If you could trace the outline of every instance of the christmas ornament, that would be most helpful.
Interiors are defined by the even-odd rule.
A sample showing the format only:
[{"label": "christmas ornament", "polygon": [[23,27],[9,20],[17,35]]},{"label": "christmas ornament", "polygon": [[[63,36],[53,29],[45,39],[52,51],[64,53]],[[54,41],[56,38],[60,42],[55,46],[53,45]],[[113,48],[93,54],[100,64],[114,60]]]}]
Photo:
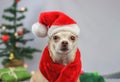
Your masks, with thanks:
[{"label": "christmas ornament", "polygon": [[77,35],[81,34],[80,33],[80,30],[78,26],[75,21],[63,13],[61,12],[53,11],[55,12],[45,12],[41,13],[38,19],[38,22],[34,24],[33,24],[32,28],[32,32],[39,37],[43,37],[47,36],[47,33],[49,37],[56,32],[60,31],[61,30],[66,30],[71,32]]},{"label": "christmas ornament", "polygon": [[4,42],[8,42],[9,40],[9,36],[7,35],[2,35],[2,41]]},{"label": "christmas ornament", "polygon": [[14,54],[12,52],[9,57],[10,60],[13,60],[14,58]]},{"label": "christmas ornament", "polygon": [[19,2],[21,0],[16,0],[16,2]]},{"label": "christmas ornament", "polygon": [[6,30],[6,26],[2,26],[2,30]]},{"label": "christmas ornament", "polygon": [[22,36],[24,32],[23,28],[20,28],[18,31],[18,35]]}]

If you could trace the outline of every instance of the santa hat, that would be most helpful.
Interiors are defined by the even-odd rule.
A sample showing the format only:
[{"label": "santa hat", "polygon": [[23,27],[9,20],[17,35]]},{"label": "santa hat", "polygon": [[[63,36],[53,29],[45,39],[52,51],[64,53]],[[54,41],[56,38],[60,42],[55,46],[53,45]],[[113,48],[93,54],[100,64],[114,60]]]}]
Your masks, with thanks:
[{"label": "santa hat", "polygon": [[44,12],[40,14],[39,18],[37,23],[33,24],[32,28],[32,32],[37,36],[40,37],[44,37],[48,35],[50,37],[55,33],[59,31],[64,30],[69,31],[77,35],[78,36],[80,32],[80,30],[78,26],[74,20],[63,13],[61,12],[55,11],[51,11],[53,12]]}]

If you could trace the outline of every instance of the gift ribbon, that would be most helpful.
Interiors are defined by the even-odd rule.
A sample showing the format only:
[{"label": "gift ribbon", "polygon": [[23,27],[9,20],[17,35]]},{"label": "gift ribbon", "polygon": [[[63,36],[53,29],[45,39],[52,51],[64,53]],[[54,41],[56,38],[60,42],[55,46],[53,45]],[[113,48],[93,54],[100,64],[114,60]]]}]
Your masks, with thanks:
[{"label": "gift ribbon", "polygon": [[22,70],[20,69],[18,70],[12,67],[8,68],[11,70],[8,72],[4,72],[0,74],[0,79],[1,77],[1,76],[7,73],[8,74],[13,76],[14,77],[16,81],[14,82],[17,82],[18,77],[16,76],[15,71],[26,71],[24,69]]},{"label": "gift ribbon", "polygon": [[9,68],[10,70],[9,75],[15,76],[13,77],[17,80],[15,81],[17,82],[18,77],[16,75],[14,71],[15,71],[15,68]]}]

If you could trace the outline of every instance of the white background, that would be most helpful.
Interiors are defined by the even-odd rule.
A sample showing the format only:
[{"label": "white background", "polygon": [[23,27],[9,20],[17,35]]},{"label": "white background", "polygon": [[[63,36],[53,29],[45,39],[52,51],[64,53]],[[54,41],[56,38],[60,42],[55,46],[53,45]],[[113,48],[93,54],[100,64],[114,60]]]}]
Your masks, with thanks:
[{"label": "white background", "polygon": [[[19,2],[19,8],[22,7],[26,7],[28,8],[28,12],[24,13],[26,14],[26,19],[23,21],[25,26],[26,27],[31,30],[31,27],[33,23],[37,22],[39,14],[43,11],[54,10],[59,10],[64,12],[73,18],[78,24],[81,30],[81,34],[80,34],[78,47],[80,48],[82,57],[83,67],[84,71],[91,72],[97,71],[98,72],[101,74],[106,74],[120,71],[120,35],[120,0],[21,0],[21,2]],[[35,47],[42,50],[47,43],[48,41],[48,37],[40,39],[35,37],[35,36],[31,33],[27,35],[26,38],[31,37],[35,39],[33,42],[27,44],[30,46]],[[30,71],[38,69],[39,61],[41,54],[42,53],[36,53],[32,55],[34,55],[34,59],[32,60],[25,60],[25,63],[29,65],[28,70]],[[7,8],[12,5],[12,0],[0,0],[0,15],[1,17],[3,13],[3,9]],[[0,18],[0,24],[1,24],[6,21]],[[4,58],[0,58],[0,62],[2,59]],[[0,65],[0,68],[2,68],[2,65]],[[0,47],[2,47],[1,44]]]}]

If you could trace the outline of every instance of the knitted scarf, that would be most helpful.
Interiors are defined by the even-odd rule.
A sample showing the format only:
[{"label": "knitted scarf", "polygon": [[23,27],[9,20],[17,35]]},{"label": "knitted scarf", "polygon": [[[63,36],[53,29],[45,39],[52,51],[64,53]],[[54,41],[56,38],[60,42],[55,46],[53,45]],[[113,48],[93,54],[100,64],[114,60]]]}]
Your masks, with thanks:
[{"label": "knitted scarf", "polygon": [[44,49],[40,63],[39,68],[41,72],[44,76],[49,82],[77,82],[78,78],[80,74],[81,68],[80,53],[79,49],[77,49],[76,54],[75,60],[71,63],[65,66],[64,66],[60,64],[54,63],[51,58],[50,55],[48,48],[48,46]]}]

